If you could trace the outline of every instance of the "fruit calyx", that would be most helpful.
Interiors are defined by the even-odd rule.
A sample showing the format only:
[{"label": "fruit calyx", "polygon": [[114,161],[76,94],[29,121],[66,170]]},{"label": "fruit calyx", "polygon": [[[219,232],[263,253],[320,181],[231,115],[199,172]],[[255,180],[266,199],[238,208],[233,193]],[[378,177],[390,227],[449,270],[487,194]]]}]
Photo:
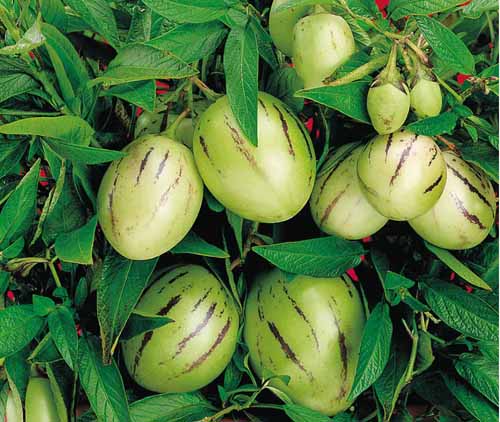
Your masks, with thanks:
[{"label": "fruit calyx", "polygon": [[391,84],[400,90],[404,93],[408,92],[406,84],[397,66],[397,51],[398,47],[396,43],[393,46],[389,55],[386,67],[381,71],[374,81],[371,86],[373,88],[382,86],[387,84]]}]

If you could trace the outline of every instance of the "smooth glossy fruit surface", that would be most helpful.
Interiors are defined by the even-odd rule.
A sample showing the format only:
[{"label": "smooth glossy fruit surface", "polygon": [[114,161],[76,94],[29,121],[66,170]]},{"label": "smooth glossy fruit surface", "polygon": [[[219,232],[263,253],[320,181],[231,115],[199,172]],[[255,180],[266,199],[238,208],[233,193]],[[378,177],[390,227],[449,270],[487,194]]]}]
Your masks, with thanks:
[{"label": "smooth glossy fruit surface", "polygon": [[191,151],[185,146],[162,135],[147,135],[136,140],[124,148],[125,157],[112,163],[103,177],[98,194],[98,219],[106,238],[119,253],[130,259],[143,260],[159,256],[172,248],[188,233],[195,221],[199,212],[203,196],[203,185],[194,162]]},{"label": "smooth glossy fruit surface", "polygon": [[416,81],[410,92],[411,106],[412,109],[418,117],[422,119],[424,118],[436,116],[440,114],[442,106],[442,95],[439,83],[425,78],[418,78]]},{"label": "smooth glossy fruit surface", "polygon": [[193,143],[194,156],[200,173],[208,189],[226,208],[248,220],[270,223],[275,223],[289,219],[298,213],[309,199],[315,181],[315,155],[308,132],[298,118],[290,112],[284,103],[266,93],[259,93],[258,112],[258,147],[253,146],[242,133],[231,111],[227,97],[221,98],[208,109],[201,117],[195,132]]},{"label": "smooth glossy fruit surface", "polygon": [[197,265],[183,265],[172,269],[149,287],[137,306],[136,310],[145,314],[166,316],[174,320],[171,323],[133,338],[123,343],[123,353],[126,366],[133,379],[144,388],[158,392],[185,392],[197,390],[210,383],[222,372],[229,362],[235,350],[239,326],[239,317],[236,305],[230,295],[215,276],[205,268]]},{"label": "smooth glossy fruit surface", "polygon": [[429,242],[439,247],[449,249],[467,249],[478,245],[486,238],[495,220],[496,208],[495,192],[486,174],[479,168],[463,160],[454,153],[448,151],[443,153],[447,166],[447,182],[443,193],[439,200],[428,212],[421,216],[409,221],[413,229],[422,237]]},{"label": "smooth glossy fruit surface", "polygon": [[315,185],[310,201],[311,212],[314,220],[320,229],[326,233],[339,236],[348,239],[360,239],[372,235],[385,225],[388,219],[377,212],[373,206],[366,199],[359,185],[357,174],[357,161],[364,146],[355,146],[358,144],[347,144],[337,149],[325,163],[319,173]]},{"label": "smooth glossy fruit surface", "polygon": [[293,52],[293,29],[298,20],[307,14],[307,13],[311,6],[297,6],[276,12],[277,8],[289,0],[274,0],[272,4],[269,16],[269,31],[272,39],[276,47],[287,56],[291,57]]},{"label": "smooth glossy fruit surface", "polygon": [[408,115],[410,107],[410,97],[408,88],[404,82],[395,84],[391,83],[385,83],[381,85],[374,85],[369,89],[367,97],[367,109],[373,126],[379,134],[389,134],[394,132],[401,128],[405,121]]},{"label": "smooth glossy fruit surface", "polygon": [[294,27],[293,36],[293,60],[297,74],[303,79],[305,89],[323,86],[323,80],[333,74],[335,70],[348,60],[355,51],[355,41],[350,27],[342,17],[328,13],[317,13],[300,19]]},{"label": "smooth glossy fruit surface", "polygon": [[325,278],[317,278],[299,275],[289,282],[285,281],[285,276],[280,270],[276,269],[259,276],[253,285],[247,301],[244,335],[250,354],[250,362],[259,376],[269,373],[291,377],[288,385],[278,378],[270,382],[273,386],[283,391],[297,403],[328,415],[332,415],[344,410],[350,405],[347,398],[351,389],[358,359],[360,344],[365,321],[363,307],[357,291],[347,277]]},{"label": "smooth glossy fruit surface", "polygon": [[368,200],[378,212],[392,220],[409,220],[425,213],[436,203],[443,191],[446,181],[446,167],[445,162],[439,149],[432,138],[405,131],[401,131],[388,135],[380,135],[376,137],[366,145],[358,160],[358,175],[362,190]]},{"label": "smooth glossy fruit surface", "polygon": [[33,377],[29,380],[26,392],[25,407],[25,418],[26,422],[59,422],[60,420],[58,415],[54,397],[51,389],[49,380],[44,378],[37,377]]},{"label": "smooth glossy fruit surface", "polygon": [[[160,132],[162,123],[164,117],[164,113],[153,113],[144,111],[137,120],[134,135],[136,139],[144,135],[151,134],[157,134]],[[191,118],[185,118],[180,123],[175,132],[175,139],[192,149],[192,141],[195,124]],[[169,113],[167,121],[167,126],[173,123],[178,117],[178,115],[174,113]]]}]

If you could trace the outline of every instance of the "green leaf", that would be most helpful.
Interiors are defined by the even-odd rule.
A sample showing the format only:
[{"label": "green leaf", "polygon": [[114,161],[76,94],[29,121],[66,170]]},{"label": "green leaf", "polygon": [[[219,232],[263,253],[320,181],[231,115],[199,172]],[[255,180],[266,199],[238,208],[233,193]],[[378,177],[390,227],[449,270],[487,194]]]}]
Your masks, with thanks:
[{"label": "green leaf", "polygon": [[88,145],[90,139],[93,135],[94,131],[90,125],[84,120],[75,116],[60,116],[56,117],[34,117],[17,120],[0,126],[0,133],[8,135],[25,135],[38,136],[57,139],[71,143],[83,145]]},{"label": "green leaf", "polygon": [[62,261],[86,265],[90,265],[93,263],[92,252],[97,221],[97,217],[95,216],[86,223],[85,225],[74,231],[60,234],[55,241],[55,250],[57,255]]},{"label": "green leaf", "polygon": [[133,9],[132,17],[130,25],[127,36],[127,44],[138,42],[144,42],[149,40],[151,36],[152,22],[152,13],[151,8],[145,7],[141,4],[137,4]]},{"label": "green leaf", "polygon": [[406,129],[413,132],[417,134],[428,136],[434,136],[448,133],[449,134],[453,133],[459,117],[458,115],[451,111],[447,111],[437,116],[431,117],[426,118],[409,124]]},{"label": "green leaf", "polygon": [[9,198],[3,207],[0,213],[0,246],[7,246],[11,240],[25,235],[31,227],[35,214],[37,195],[37,188],[39,176],[40,160],[37,160],[32,166],[29,172],[23,178]]},{"label": "green leaf", "polygon": [[413,15],[428,15],[444,11],[455,7],[464,2],[460,0],[391,0],[388,10],[390,17],[394,20],[398,20],[406,16]]},{"label": "green leaf", "polygon": [[150,396],[132,403],[130,407],[131,422],[158,422],[162,421],[167,422],[197,422],[201,420],[205,417],[210,416],[216,413],[216,409],[198,392],[191,393],[169,394],[161,394]]},{"label": "green leaf", "polygon": [[477,287],[490,291],[492,290],[488,284],[461,262],[453,255],[448,250],[440,248],[425,242],[425,247],[440,259],[440,260],[458,275],[466,281],[471,284]]},{"label": "green leaf", "polygon": [[456,398],[464,407],[464,408],[480,422],[486,421],[490,422],[498,421],[498,411],[491,404],[476,393],[466,385],[451,377],[445,374],[442,374],[444,381],[449,389]]},{"label": "green leaf", "polygon": [[109,422],[130,422],[130,418],[127,399],[121,375],[114,361],[105,366],[99,353],[96,342],[85,338],[80,338],[79,343],[78,363],[79,361],[78,371],[81,384],[94,411],[97,416],[98,420]]},{"label": "green leaf", "polygon": [[191,231],[184,238],[184,239],[173,248],[169,251],[175,254],[191,254],[204,256],[216,258],[228,258],[229,256],[227,252],[207,242],[201,238]]},{"label": "green leaf", "polygon": [[78,338],[73,318],[68,308],[61,306],[49,314],[48,319],[48,324],[52,340],[64,360],[71,369],[75,369],[76,367],[78,355]]},{"label": "green leaf", "polygon": [[244,219],[237,215],[226,209],[226,214],[229,224],[233,231],[238,247],[240,254],[243,254],[243,225]]},{"label": "green leaf", "polygon": [[429,305],[434,313],[446,324],[452,328],[468,336],[478,339],[498,341],[498,312],[485,301],[473,295],[467,293],[462,289],[450,283],[445,283],[438,280],[432,280],[423,285],[423,293],[426,301]]},{"label": "green leaf", "polygon": [[159,328],[173,321],[173,320],[169,318],[164,316],[152,315],[148,315],[134,311],[130,316],[122,333],[119,340],[128,340],[143,333]]},{"label": "green leaf", "polygon": [[162,35],[147,42],[145,44],[156,49],[168,51],[187,63],[192,63],[203,58],[208,56],[214,52],[227,34],[227,30],[221,22],[217,21],[207,22],[208,23],[194,24],[189,23],[177,26]]},{"label": "green leaf", "polygon": [[49,140],[45,140],[42,142],[46,144],[62,158],[79,163],[95,165],[112,161],[122,158],[126,155],[124,152],[106,149],[73,144],[66,142]]},{"label": "green leaf", "polygon": [[475,0],[471,2],[462,9],[462,13],[465,15],[477,15],[483,13],[487,11],[498,11],[498,2],[495,0]]},{"label": "green leaf", "polygon": [[50,298],[45,296],[33,295],[32,299],[33,305],[33,312],[39,316],[43,317],[47,315],[54,310],[56,306],[54,301]]},{"label": "green leaf", "polygon": [[499,386],[498,363],[490,359],[470,353],[465,353],[460,356],[459,359],[454,362],[455,368],[461,377],[463,378],[478,391],[494,404],[498,406],[499,402],[498,398]]},{"label": "green leaf", "polygon": [[29,75],[27,74],[14,72],[4,73],[0,74],[0,103],[1,103],[15,96],[30,92],[34,90],[38,87],[38,82]]},{"label": "green leaf", "polygon": [[366,97],[369,84],[363,81],[359,81],[343,85],[337,86],[328,86],[298,91],[295,95],[298,97],[305,98],[334,109],[354,119],[364,123],[370,122],[366,107]]},{"label": "green leaf", "polygon": [[198,72],[192,67],[171,53],[167,53],[142,44],[132,44],[120,50],[117,56],[110,63],[106,71],[100,76],[92,81],[92,84],[101,83],[108,85],[112,85],[154,79],[179,79],[195,75]]},{"label": "green leaf", "polygon": [[467,144],[460,147],[460,152],[465,160],[476,165],[486,172],[489,177],[496,183],[499,183],[498,153],[495,149],[485,142],[480,142],[471,145]]},{"label": "green leaf", "polygon": [[215,20],[222,16],[228,9],[228,6],[232,3],[236,3],[236,1],[218,0],[198,0],[194,2],[191,0],[143,0],[143,3],[157,13],[170,20],[180,23],[201,23]]},{"label": "green leaf", "polygon": [[283,66],[271,74],[267,82],[266,91],[267,92],[283,101],[297,114],[301,112],[304,106],[304,99],[295,97],[295,92],[303,88],[303,83],[301,79],[297,74],[296,70],[289,66]]},{"label": "green leaf", "polygon": [[358,363],[352,389],[349,396],[349,400],[353,400],[374,383],[383,372],[389,358],[393,328],[388,305],[384,303],[380,303],[375,306],[366,323],[363,333]]},{"label": "green leaf", "polygon": [[419,28],[436,55],[438,55],[454,71],[472,75],[475,74],[475,63],[473,55],[461,39],[449,29],[436,20],[425,16],[418,16],[416,20]]},{"label": "green leaf", "polygon": [[295,274],[302,274],[320,277],[334,277],[340,275],[350,268],[357,266],[361,261],[361,255],[365,252],[361,244],[357,242],[348,241],[334,236],[313,239],[294,242],[281,243],[265,246],[257,246],[252,248],[253,251],[267,260],[282,270]]},{"label": "green leaf", "polygon": [[156,98],[156,86],[154,80],[144,81],[132,82],[127,84],[117,85],[103,91],[101,95],[106,96],[113,96],[122,99],[146,110],[154,113]]},{"label": "green leaf", "polygon": [[415,365],[415,370],[420,373],[425,371],[432,365],[435,360],[432,345],[432,340],[428,332],[419,329],[418,334],[419,338],[417,348],[417,357]]},{"label": "green leaf", "polygon": [[0,48],[0,55],[10,55],[27,53],[41,46],[45,42],[45,38],[41,31],[40,21],[38,18],[34,23],[24,34],[19,40],[16,44],[7,46]]},{"label": "green leaf", "polygon": [[149,279],[158,259],[142,261],[135,261],[129,260],[113,252],[105,257],[102,269],[102,273],[97,288],[97,312],[100,328],[104,360],[109,362],[118,342],[119,337],[127,321],[148,283]]},{"label": "green leaf", "polygon": [[34,337],[39,333],[44,323],[44,319],[35,314],[31,305],[19,305],[9,307],[0,311],[0,358],[11,355],[19,351],[29,344]]},{"label": "green leaf", "polygon": [[410,288],[414,286],[415,282],[399,274],[395,273],[391,271],[388,271],[385,276],[384,285],[385,288],[391,290],[391,289]]},{"label": "green leaf", "polygon": [[257,41],[259,54],[269,65],[275,71],[279,66],[273,46],[273,41],[269,34],[262,26],[261,22],[253,15],[250,19],[249,24],[256,37]]},{"label": "green leaf", "polygon": [[226,89],[229,102],[233,113],[240,128],[247,138],[253,145],[257,146],[257,109],[258,87],[258,61],[259,57],[257,41],[254,33],[249,25],[242,27],[234,27],[229,34],[225,45],[223,62],[226,79]]},{"label": "green leaf", "polygon": [[328,417],[314,410],[295,404],[286,404],[282,407],[287,416],[294,422],[329,422],[332,420]]},{"label": "green leaf", "polygon": [[73,377],[68,367],[64,363],[59,361],[60,362],[49,363],[45,365],[48,378],[49,378],[50,386],[57,411],[59,417],[58,422],[68,422],[68,409],[71,405],[70,400],[68,399],[73,386]]},{"label": "green leaf", "polygon": [[120,47],[120,43],[116,21],[112,9],[106,0],[66,0],[66,2],[73,10],[77,12],[84,21],[94,30],[101,35],[116,49]]},{"label": "green leaf", "polygon": [[14,386],[23,402],[25,399],[27,386],[30,374],[30,366],[27,360],[29,349],[25,348],[14,354],[6,357],[4,366],[11,387]]},{"label": "green leaf", "polygon": [[21,143],[17,141],[2,140],[0,143],[0,179],[12,171],[13,167],[16,166],[24,155],[28,146],[28,144],[24,142]]}]

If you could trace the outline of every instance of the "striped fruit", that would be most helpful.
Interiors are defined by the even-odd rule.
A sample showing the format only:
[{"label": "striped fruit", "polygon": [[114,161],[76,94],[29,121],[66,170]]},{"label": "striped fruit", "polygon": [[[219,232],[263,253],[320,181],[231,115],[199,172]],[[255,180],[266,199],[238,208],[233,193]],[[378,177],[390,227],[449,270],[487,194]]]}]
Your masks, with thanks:
[{"label": "striped fruit", "polygon": [[174,321],[162,327],[135,337],[123,343],[123,352],[125,364],[133,379],[144,388],[157,392],[184,392],[193,391],[210,383],[222,372],[229,362],[235,350],[239,326],[239,315],[233,299],[216,277],[205,268],[195,265],[184,265],[172,269],[151,285],[141,299],[136,310],[144,314],[168,316]]},{"label": "striped fruit", "polygon": [[425,214],[410,221],[411,227],[423,238],[436,246],[448,249],[464,249],[471,248],[479,244],[486,238],[494,223],[496,212],[496,203],[494,190],[487,176],[482,170],[458,157],[455,153],[448,151],[443,153],[447,168],[447,181],[443,194],[437,203]]},{"label": "striped fruit", "polygon": [[332,75],[355,51],[355,41],[350,27],[342,17],[328,13],[317,13],[303,18],[295,25],[293,33],[293,60],[297,73],[302,78],[305,89],[322,86],[324,79]]},{"label": "striped fruit", "polygon": [[421,119],[436,116],[440,114],[442,106],[442,95],[439,83],[435,81],[431,80],[426,77],[418,77],[413,81],[410,95],[411,107],[415,114]]},{"label": "striped fruit", "polygon": [[202,115],[194,134],[193,151],[197,166],[208,189],[226,208],[246,219],[266,223],[273,223],[288,220],[299,212],[308,200],[314,184],[315,174],[315,153],[308,133],[298,118],[290,112],[285,104],[268,94],[260,92],[258,104],[258,148],[251,144],[242,133],[231,110],[227,97],[221,98]]},{"label": "striped fruit", "polygon": [[284,274],[277,268],[258,277],[250,292],[247,302],[244,336],[249,349],[251,364],[260,377],[270,372],[276,375],[285,375],[291,377],[288,385],[278,379],[271,380],[271,385],[286,393],[297,403],[328,415],[333,415],[346,409],[350,404],[347,398],[351,389],[356,368],[365,319],[362,304],[357,291],[347,277],[321,278],[299,275],[287,284]]},{"label": "striped fruit", "polygon": [[446,181],[446,164],[439,149],[431,137],[414,134],[406,131],[401,131],[388,135],[378,135],[366,145],[359,158],[357,167],[360,184],[366,197],[378,212],[390,219],[400,221],[412,219],[427,212],[437,201],[443,192]]},{"label": "striped fruit", "polygon": [[359,185],[357,174],[357,161],[364,147],[352,142],[341,147],[326,161],[318,175],[310,201],[311,212],[315,222],[322,231],[348,239],[361,239],[375,233],[387,223],[388,219],[377,212],[364,196]]},{"label": "striped fruit", "polygon": [[[133,137],[138,138],[144,135],[151,134],[158,134],[161,128],[164,116],[164,113],[155,113],[144,111],[137,120]],[[175,132],[175,139],[192,149],[192,139],[194,131],[194,124],[192,118],[184,118],[180,123]],[[169,113],[167,121],[167,126],[173,123],[177,119],[178,115],[174,113]]]},{"label": "striped fruit", "polygon": [[203,196],[203,184],[195,165],[191,151],[185,146],[162,135],[146,135],[129,144],[123,151],[127,153],[125,157],[112,163],[103,177],[98,194],[97,208],[99,222],[106,237],[112,246],[121,254],[129,259],[144,260],[158,256],[174,247],[190,230],[200,210]]},{"label": "striped fruit", "polygon": [[396,83],[387,83],[379,85],[375,82],[369,89],[367,97],[367,109],[372,125],[379,134],[389,134],[399,130],[406,120],[410,109],[410,97],[408,88],[403,81]]},{"label": "striped fruit", "polygon": [[[60,420],[57,410],[54,396],[50,386],[50,381],[47,379],[39,377],[33,377],[29,380],[26,392],[25,405],[25,422],[59,422]],[[8,418],[6,422],[11,422]]]}]

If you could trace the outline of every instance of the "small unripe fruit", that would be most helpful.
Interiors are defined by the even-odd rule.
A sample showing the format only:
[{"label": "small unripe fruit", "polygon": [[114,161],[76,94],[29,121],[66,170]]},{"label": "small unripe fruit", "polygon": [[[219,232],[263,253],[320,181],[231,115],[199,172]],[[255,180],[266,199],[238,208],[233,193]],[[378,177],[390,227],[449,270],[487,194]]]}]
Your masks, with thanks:
[{"label": "small unripe fruit", "polygon": [[273,223],[288,220],[299,212],[309,199],[315,179],[315,153],[308,133],[298,118],[289,111],[285,104],[268,94],[259,92],[258,113],[258,146],[256,147],[247,140],[238,125],[231,110],[227,97],[223,97],[211,106],[201,117],[195,132],[193,143],[194,156],[200,173],[207,187],[217,200],[230,210],[246,219],[266,223]]},{"label": "small unripe fruit", "polygon": [[413,85],[410,93],[411,107],[417,116],[422,119],[424,118],[436,116],[440,114],[442,106],[442,95],[439,83],[425,78],[417,78]]},{"label": "small unripe fruit", "polygon": [[267,373],[290,376],[290,381],[287,385],[279,379],[272,379],[271,385],[284,392],[297,403],[327,415],[333,415],[342,411],[349,407],[350,403],[347,399],[351,389],[358,359],[359,351],[365,320],[362,304],[357,291],[347,277],[321,278],[298,275],[290,282],[286,282],[284,274],[276,269],[258,277],[252,288],[247,301],[244,337],[249,349],[251,365],[261,378]]},{"label": "small unripe fruit", "polygon": [[276,12],[277,8],[289,0],[274,0],[272,4],[269,16],[269,31],[272,39],[276,47],[287,56],[291,57],[293,52],[293,29],[298,20],[307,14],[310,7],[308,6],[297,6],[289,8],[280,12]]},{"label": "small unripe fruit", "polygon": [[25,418],[26,422],[60,422],[53,393],[50,386],[50,381],[47,379],[39,377],[33,377],[29,380],[26,392],[25,407]]},{"label": "small unripe fruit", "polygon": [[481,169],[463,160],[454,153],[448,151],[443,153],[447,166],[447,182],[443,193],[439,200],[427,213],[409,221],[410,225],[422,238],[439,247],[454,250],[471,248],[481,243],[487,236],[495,221],[496,207],[495,192],[487,176]]},{"label": "small unripe fruit", "polygon": [[295,25],[293,33],[293,60],[297,73],[302,78],[305,89],[322,86],[324,79],[332,75],[336,69],[346,62],[355,51],[355,41],[350,27],[342,17],[328,13],[317,13],[303,18]]},{"label": "small unripe fruit", "polygon": [[135,337],[123,343],[124,362],[132,378],[140,385],[149,390],[162,393],[187,392],[199,389],[210,383],[222,372],[229,362],[235,350],[238,335],[239,323],[238,311],[234,301],[222,284],[213,274],[203,267],[195,265],[184,265],[172,269],[151,285],[141,299],[136,309],[144,314],[166,316],[174,320],[164,326]]},{"label": "small unripe fruit", "polygon": [[112,163],[104,175],[98,192],[97,209],[99,222],[108,241],[122,255],[130,259],[141,260],[150,259],[168,251],[186,235],[194,223],[200,210],[203,196],[203,184],[195,165],[191,151],[185,146],[163,135],[147,135],[136,140],[124,148],[125,157]]},{"label": "small unripe fruit", "polygon": [[405,131],[400,131],[389,135],[381,135],[377,136],[365,146],[358,160],[358,175],[362,190],[368,200],[378,212],[390,219],[399,221],[412,219],[427,212],[437,201],[442,194],[446,181],[446,167],[445,162],[439,149],[432,138]]},{"label": "small unripe fruit", "polygon": [[364,146],[356,146],[356,144],[349,144],[341,147],[326,161],[318,175],[310,201],[311,212],[315,222],[322,231],[348,239],[361,239],[375,233],[387,223],[388,219],[377,212],[364,196],[359,185],[357,174],[357,161]]},{"label": "small unripe fruit", "polygon": [[408,88],[405,83],[384,83],[380,85],[376,83],[368,90],[367,101],[367,109],[372,125],[379,134],[388,134],[397,131],[405,122],[409,112],[410,106],[410,97]]},{"label": "small unripe fruit", "polygon": [[[138,138],[144,135],[151,134],[159,134],[163,122],[164,114],[162,113],[153,113],[146,111],[144,111],[137,120],[134,133],[134,138]],[[194,126],[195,124],[191,118],[184,118],[175,131],[175,139],[187,146],[187,147],[192,148],[192,141],[194,130]],[[167,126],[173,123],[178,117],[178,114],[173,113],[169,113],[167,120]]]}]

